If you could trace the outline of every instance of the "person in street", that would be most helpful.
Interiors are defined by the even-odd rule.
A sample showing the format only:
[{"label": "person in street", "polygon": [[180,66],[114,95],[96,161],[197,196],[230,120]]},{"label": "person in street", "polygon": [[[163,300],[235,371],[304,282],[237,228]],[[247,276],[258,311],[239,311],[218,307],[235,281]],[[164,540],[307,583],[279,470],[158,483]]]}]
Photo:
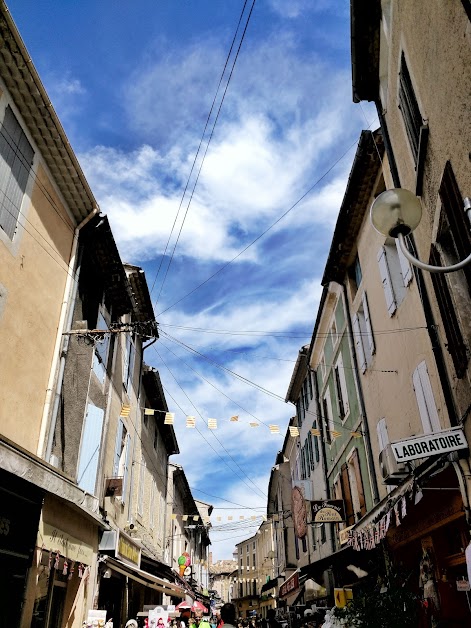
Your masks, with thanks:
[{"label": "person in street", "polygon": [[268,620],[268,624],[269,628],[281,628],[281,624],[277,621],[275,611],[275,609],[269,609],[267,614]]},{"label": "person in street", "polygon": [[220,612],[221,618],[224,624],[224,628],[235,628],[236,618],[236,609],[233,603],[227,603],[222,606]]},{"label": "person in street", "polygon": [[209,618],[207,617],[203,617],[200,622],[199,624],[199,628],[211,628],[211,626],[209,622]]},{"label": "person in street", "polygon": [[220,611],[218,610],[216,613],[216,628],[222,628],[223,624],[224,626],[224,621],[222,620]]}]

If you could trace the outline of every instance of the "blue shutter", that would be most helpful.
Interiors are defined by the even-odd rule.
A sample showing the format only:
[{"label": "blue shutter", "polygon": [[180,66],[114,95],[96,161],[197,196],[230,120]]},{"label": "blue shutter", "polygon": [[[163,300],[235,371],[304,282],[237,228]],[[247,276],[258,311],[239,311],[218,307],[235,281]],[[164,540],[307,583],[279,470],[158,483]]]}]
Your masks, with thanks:
[{"label": "blue shutter", "polygon": [[88,403],[85,421],[83,429],[79,460],[78,464],[77,483],[84,490],[91,494],[95,494],[97,475],[102,433],[104,410]]}]

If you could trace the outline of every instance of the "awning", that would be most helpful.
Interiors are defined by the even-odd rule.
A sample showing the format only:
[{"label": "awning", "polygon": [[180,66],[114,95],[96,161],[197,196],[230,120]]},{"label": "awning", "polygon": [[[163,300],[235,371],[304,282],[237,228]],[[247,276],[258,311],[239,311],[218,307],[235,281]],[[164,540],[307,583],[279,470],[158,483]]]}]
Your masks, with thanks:
[{"label": "awning", "polygon": [[301,575],[312,576],[314,577],[319,575],[331,567],[336,567],[350,560],[354,553],[354,549],[348,546],[336,552],[334,552],[312,563],[300,568]]},{"label": "awning", "polygon": [[278,576],[274,578],[269,580],[263,585],[261,589],[261,593],[262,593],[271,589],[279,585],[279,580],[282,579],[281,576]]},{"label": "awning", "polygon": [[145,571],[139,569],[126,564],[114,558],[106,556],[104,561],[112,569],[148,587],[166,594],[170,596],[179,597],[183,599],[186,597],[186,591],[182,588],[172,583],[166,581]]}]

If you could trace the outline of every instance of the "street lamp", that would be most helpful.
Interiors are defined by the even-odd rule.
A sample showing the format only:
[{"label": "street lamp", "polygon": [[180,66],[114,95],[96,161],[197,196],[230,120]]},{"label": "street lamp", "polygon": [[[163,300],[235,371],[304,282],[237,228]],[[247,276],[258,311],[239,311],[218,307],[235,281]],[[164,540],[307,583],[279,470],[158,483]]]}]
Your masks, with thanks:
[{"label": "street lamp", "polygon": [[[420,222],[422,214],[421,204],[418,198],[407,189],[397,188],[383,191],[373,202],[370,211],[370,218],[373,226],[380,234],[398,239],[402,252],[411,263],[423,270],[435,273],[446,273],[459,270],[471,262],[471,254],[460,262],[450,266],[434,266],[421,262],[410,253],[405,242],[405,236],[412,232]],[[464,198],[464,210],[471,222],[471,202],[469,198]]]}]

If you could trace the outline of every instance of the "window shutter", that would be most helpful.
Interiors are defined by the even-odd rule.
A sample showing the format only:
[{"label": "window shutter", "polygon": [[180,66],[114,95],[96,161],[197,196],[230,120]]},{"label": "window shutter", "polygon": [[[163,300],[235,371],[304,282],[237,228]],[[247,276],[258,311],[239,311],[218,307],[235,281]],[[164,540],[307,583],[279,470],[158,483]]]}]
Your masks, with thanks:
[{"label": "window shutter", "polygon": [[389,443],[389,436],[387,431],[386,418],[382,418],[378,421],[377,428],[377,432],[379,448],[382,452]]},{"label": "window shutter", "polygon": [[408,260],[403,253],[398,240],[395,240],[396,247],[401,270],[402,278],[404,286],[407,287],[412,280],[413,276],[412,269],[411,265]]},{"label": "window shutter", "polygon": [[339,378],[340,386],[342,395],[342,399],[344,407],[345,415],[349,413],[349,405],[347,389],[346,381],[345,372],[342,356],[340,352],[339,354],[337,362]]},{"label": "window shutter", "polygon": [[[457,377],[460,379],[465,375],[468,362],[468,358],[466,349],[453,302],[445,275],[441,273],[432,273],[431,277],[436,295],[442,319],[447,341],[447,349],[452,358]],[[431,265],[441,266],[442,264],[436,245],[432,244],[431,250],[430,261]]]},{"label": "window shutter", "polygon": [[350,460],[352,464],[354,470],[356,483],[357,485],[359,501],[361,517],[366,514],[366,503],[361,472],[358,451],[355,449]]},{"label": "window shutter", "polygon": [[350,483],[348,473],[348,468],[347,463],[344,463],[341,468],[341,481],[342,493],[345,504],[346,518],[346,522],[347,526],[352,525],[355,521],[352,498],[351,493]]},{"label": "window shutter", "polygon": [[392,283],[387,259],[385,246],[381,246],[378,252],[377,258],[384,292],[388,311],[390,316],[393,315],[397,308],[395,296],[392,287]]},{"label": "window shutter", "polygon": [[139,475],[139,488],[138,501],[138,505],[137,509],[139,514],[143,514],[144,490],[145,480],[145,476],[146,462],[143,456],[141,460]]},{"label": "window shutter", "polygon": [[123,421],[119,419],[116,438],[114,459],[113,474],[114,477],[118,477],[119,470],[119,466],[121,450],[121,444],[124,426]]},{"label": "window shutter", "polygon": [[92,404],[88,404],[83,430],[78,464],[77,481],[78,485],[85,491],[91,494],[95,494],[96,487],[98,466],[101,443],[104,410],[95,406]]},{"label": "window shutter", "polygon": [[358,315],[354,314],[352,321],[353,332],[354,336],[354,341],[358,359],[361,371],[364,373],[367,365],[366,360],[361,333]]},{"label": "window shutter", "polygon": [[375,345],[373,333],[368,305],[366,293],[364,292],[362,296],[362,301],[366,327],[369,349],[372,356],[375,352]]},{"label": "window shutter", "polygon": [[423,428],[424,433],[428,433],[441,430],[440,422],[426,365],[424,360],[417,366],[413,374],[413,384]]},{"label": "window shutter", "polygon": [[21,127],[9,106],[5,109],[5,115],[0,134],[0,226],[11,240],[13,239],[26,187],[34,156],[34,152]]},{"label": "window shutter", "polygon": [[124,504],[126,497],[127,489],[129,481],[129,464],[131,451],[131,438],[129,433],[126,438],[125,449],[126,447],[125,458],[123,477],[123,488],[121,500]]}]

